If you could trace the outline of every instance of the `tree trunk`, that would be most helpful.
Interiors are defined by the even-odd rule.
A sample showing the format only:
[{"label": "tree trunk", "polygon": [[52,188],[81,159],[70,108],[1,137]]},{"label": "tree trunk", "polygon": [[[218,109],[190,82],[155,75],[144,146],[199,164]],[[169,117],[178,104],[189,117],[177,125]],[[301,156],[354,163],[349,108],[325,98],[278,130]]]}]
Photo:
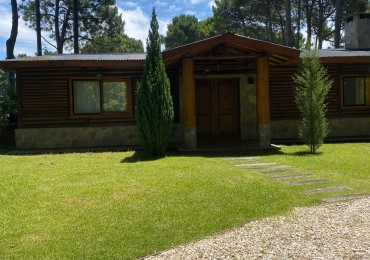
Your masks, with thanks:
[{"label": "tree trunk", "polygon": [[58,54],[62,54],[63,52],[63,44],[60,36],[59,23],[59,16],[60,10],[59,12],[60,4],[59,6],[60,0],[55,0],[55,8],[54,19],[54,23],[55,37],[57,48],[57,52]]},{"label": "tree trunk", "polygon": [[334,40],[334,48],[338,48],[340,47],[341,31],[342,10],[342,1],[340,0],[336,0],[336,8],[335,23]]},{"label": "tree trunk", "polygon": [[271,9],[271,5],[270,0],[268,0],[267,3],[268,5],[266,9],[267,11],[267,35],[269,42],[273,42],[272,24],[272,18]]},{"label": "tree trunk", "polygon": [[318,41],[318,49],[322,49],[323,39],[324,38],[323,36],[324,22],[325,24],[324,17],[324,5],[323,0],[319,0],[318,3],[319,10],[318,23],[317,39]]},{"label": "tree trunk", "polygon": [[73,35],[74,45],[74,54],[78,54],[79,52],[79,41],[78,43],[79,37],[79,29],[78,4],[78,0],[73,0],[73,29],[74,37]]},{"label": "tree trunk", "polygon": [[306,14],[307,24],[307,36],[306,45],[306,49],[311,49],[312,31],[312,7],[311,5],[315,1],[312,1],[312,3],[308,0],[306,0],[305,3]]},{"label": "tree trunk", "polygon": [[11,33],[9,38],[6,42],[6,52],[7,54],[6,59],[13,59],[15,58],[14,53],[14,49],[18,32],[18,8],[17,1],[15,0],[11,0],[12,14],[12,24]]},{"label": "tree trunk", "polygon": [[301,6],[301,0],[298,0],[297,3],[297,30],[295,42],[295,47],[298,49],[300,49],[300,39],[301,23],[301,11],[302,13]]},{"label": "tree trunk", "polygon": [[285,18],[286,22],[285,27],[286,27],[285,32],[285,42],[286,46],[291,47],[293,47],[292,36],[292,28],[291,11],[291,0],[285,0]]},{"label": "tree trunk", "polygon": [[41,34],[41,22],[40,5],[40,0],[35,0],[35,11],[36,23],[36,27],[37,45],[37,56],[41,56],[42,55],[42,51]]}]

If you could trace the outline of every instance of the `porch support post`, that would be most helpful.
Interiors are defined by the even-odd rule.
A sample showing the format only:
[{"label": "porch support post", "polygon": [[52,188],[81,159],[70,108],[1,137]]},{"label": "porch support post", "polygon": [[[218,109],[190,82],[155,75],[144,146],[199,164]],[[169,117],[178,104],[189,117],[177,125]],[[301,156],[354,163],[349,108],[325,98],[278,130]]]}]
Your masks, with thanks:
[{"label": "porch support post", "polygon": [[271,143],[270,122],[270,113],[269,90],[269,61],[268,57],[259,57],[256,64],[257,69],[256,73],[257,81],[256,93],[257,109],[257,130],[259,146],[262,147],[270,147]]},{"label": "porch support post", "polygon": [[196,123],[196,117],[195,94],[195,90],[194,67],[194,63],[192,58],[184,58],[182,62],[182,85],[183,107],[183,115],[184,137],[184,148],[189,149],[197,149]]}]

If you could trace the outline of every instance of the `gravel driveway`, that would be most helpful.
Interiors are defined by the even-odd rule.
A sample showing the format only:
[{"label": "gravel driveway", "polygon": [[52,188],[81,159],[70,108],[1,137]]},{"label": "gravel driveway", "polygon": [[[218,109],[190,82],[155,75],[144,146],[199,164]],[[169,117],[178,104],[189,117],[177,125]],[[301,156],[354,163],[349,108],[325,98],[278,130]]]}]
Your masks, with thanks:
[{"label": "gravel driveway", "polygon": [[370,197],[341,203],[325,204],[313,207],[305,207],[297,208],[283,216],[271,217],[249,223],[241,227],[189,244],[177,247],[154,256],[150,256],[144,259],[326,259],[370,259]]}]

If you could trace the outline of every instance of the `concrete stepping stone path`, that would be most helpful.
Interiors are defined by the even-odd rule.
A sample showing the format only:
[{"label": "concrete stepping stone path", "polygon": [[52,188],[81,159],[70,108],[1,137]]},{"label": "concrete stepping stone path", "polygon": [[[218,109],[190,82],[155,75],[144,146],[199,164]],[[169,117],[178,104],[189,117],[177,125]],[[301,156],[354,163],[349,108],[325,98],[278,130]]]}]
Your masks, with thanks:
[{"label": "concrete stepping stone path", "polygon": [[[286,182],[283,183],[288,186],[295,186],[312,184],[319,183],[329,182],[329,179],[324,178],[316,179],[311,177],[316,176],[312,173],[307,173],[297,174],[301,170],[285,165],[280,165],[274,162],[269,162],[264,160],[259,157],[231,157],[229,158],[225,158],[225,160],[228,160],[233,164],[238,167],[242,167],[247,169],[256,170],[260,169],[259,173],[262,174],[267,175],[269,178],[279,180],[285,180],[289,179],[302,178],[301,180]],[[337,202],[360,198],[370,196],[370,194],[348,194],[340,196],[328,197],[321,200],[328,203]],[[328,187],[306,190],[302,191],[306,194],[312,194],[327,193],[331,192],[338,191],[350,190],[352,188],[345,186],[331,186],[333,187]]]},{"label": "concrete stepping stone path", "polygon": [[339,191],[351,189],[349,187],[345,186],[333,186],[335,187],[330,187],[322,188],[307,190],[303,191],[304,193],[309,194],[323,193],[335,191]]},{"label": "concrete stepping stone path", "polygon": [[344,201],[355,199],[359,198],[370,197],[370,194],[349,194],[345,195],[332,197],[325,198],[321,200],[325,201],[323,202],[332,203]]},{"label": "concrete stepping stone path", "polygon": [[234,166],[241,167],[260,167],[271,166],[276,165],[278,164],[273,162],[273,163],[262,162],[264,163],[258,163],[238,164]]},{"label": "concrete stepping stone path", "polygon": [[262,174],[274,174],[279,173],[300,172],[300,170],[298,169],[290,168],[285,168],[290,166],[288,166],[282,165],[285,167],[272,167],[274,168],[270,170],[270,169],[266,171],[267,170],[261,171],[259,172]]},{"label": "concrete stepping stone path", "polygon": [[313,179],[303,180],[291,182],[284,183],[288,186],[295,186],[309,184],[317,183],[328,182],[329,180],[330,179],[326,179],[322,178],[323,179]]},{"label": "concrete stepping stone path", "polygon": [[313,174],[309,173],[307,174],[297,174],[285,175],[269,176],[270,178],[275,179],[281,179],[296,178],[309,177],[316,176]]}]

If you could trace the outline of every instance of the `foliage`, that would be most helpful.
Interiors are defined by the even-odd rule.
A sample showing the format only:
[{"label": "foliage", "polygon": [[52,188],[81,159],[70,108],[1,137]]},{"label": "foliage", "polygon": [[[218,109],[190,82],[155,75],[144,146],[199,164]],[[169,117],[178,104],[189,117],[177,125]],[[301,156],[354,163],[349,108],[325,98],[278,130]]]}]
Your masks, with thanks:
[{"label": "foliage", "polygon": [[117,34],[110,37],[105,35],[94,38],[93,40],[85,44],[83,48],[81,49],[81,53],[92,53],[90,54],[97,53],[143,53],[143,44],[141,40],[137,40],[120,34]]},{"label": "foliage", "polygon": [[203,39],[215,36],[217,35],[217,32],[215,31],[214,24],[214,19],[213,17],[209,17],[199,22],[198,26],[199,30],[200,39]]},{"label": "foliage", "polygon": [[9,81],[9,73],[5,73],[4,71],[0,70],[0,129],[2,128],[6,128],[13,127],[16,122],[16,92],[15,88]]},{"label": "foliage", "polygon": [[181,15],[173,18],[171,23],[167,25],[168,27],[165,39],[165,43],[166,49],[170,49],[179,46],[191,43],[199,40],[200,39],[198,24],[199,26],[198,19],[193,15]]},{"label": "foliage", "polygon": [[[365,11],[367,0],[356,0],[352,1],[342,0],[265,0],[261,1],[249,0],[216,0],[213,9],[213,14],[215,29],[218,34],[228,31],[250,37],[295,47],[298,48],[302,47],[303,37],[302,29],[306,27],[306,47],[309,48],[313,44],[318,48],[322,48],[324,41],[334,41],[334,33],[344,28],[345,17],[355,12],[361,12]],[[337,23],[335,27],[332,24]]]},{"label": "foliage", "polygon": [[[100,153],[74,153],[19,156],[11,155],[0,155],[1,180],[0,184],[1,196],[0,208],[2,224],[0,250],[3,259],[43,259],[47,258],[60,259],[135,259],[227,230],[267,216],[280,215],[296,206],[315,205],[322,197],[343,194],[347,191],[308,195],[303,193],[307,186],[287,187],[254,171],[231,165],[227,160],[207,154],[189,156],[173,154],[159,160],[149,160],[139,153],[129,152],[104,152]],[[320,156],[299,156],[306,149],[302,146],[282,146],[281,152],[262,155],[251,152],[252,157],[258,155],[266,160],[298,168],[304,173],[314,172],[318,178],[330,178],[330,185],[341,186],[347,185],[352,188],[351,193],[370,193],[370,168],[363,165],[368,165],[369,143],[360,144],[328,144],[323,147]],[[320,188],[320,184],[311,184],[309,189]]]},{"label": "foliage", "polygon": [[207,38],[217,35],[214,25],[214,17],[209,17],[199,22],[195,16],[191,15],[181,15],[173,18],[171,23],[168,26],[167,32],[162,41],[165,45],[166,49],[170,49],[173,48]]},{"label": "foliage", "polygon": [[311,153],[315,153],[316,151],[322,144],[329,131],[328,126],[328,122],[325,116],[326,108],[325,99],[332,84],[332,80],[330,80],[324,67],[320,63],[320,61],[317,55],[317,51],[308,51],[307,56],[302,59],[302,63],[298,73],[293,76],[294,81],[298,85],[295,94],[296,103],[303,117],[302,124],[299,129],[299,136],[310,148]]},{"label": "foliage", "polygon": [[136,112],[135,112],[139,138],[142,145],[145,151],[152,156],[162,155],[167,148],[170,135],[172,131],[172,123],[174,118],[173,105],[170,89],[170,83],[165,70],[160,47],[160,37],[158,31],[159,26],[156,17],[155,9],[153,9],[148,39],[147,40],[146,57],[142,79],[137,86]]},{"label": "foliage", "polygon": [[[124,34],[124,22],[120,13],[119,15],[115,0],[80,0],[78,3],[79,42],[81,47],[88,45],[85,53],[95,49],[99,51],[106,52],[105,50],[114,49],[117,41],[120,45],[119,49],[123,49],[121,45],[126,43],[130,46],[124,49],[131,50],[135,44],[140,44],[135,42]],[[43,32],[48,32],[50,39],[56,40],[56,47],[45,37],[43,37],[44,41],[55,47],[58,53],[63,53],[64,49],[73,49],[73,17],[72,13],[73,7],[72,1],[68,0],[46,0],[40,1],[41,21],[41,28]],[[21,10],[23,14],[23,18],[30,28],[36,28],[35,5],[35,1],[31,0],[23,0],[23,4]],[[109,42],[108,38],[116,38],[115,41]],[[119,39],[119,35],[129,39]],[[104,47],[98,46],[102,43]]]},{"label": "foliage", "polygon": [[283,29],[281,25],[281,13],[283,13],[283,0],[271,1],[267,0],[263,1],[247,0],[216,0],[215,4],[212,8],[214,16],[214,24],[216,32],[223,33],[228,31],[234,33],[258,39],[265,40],[272,42],[280,43],[283,38],[282,35]]}]

